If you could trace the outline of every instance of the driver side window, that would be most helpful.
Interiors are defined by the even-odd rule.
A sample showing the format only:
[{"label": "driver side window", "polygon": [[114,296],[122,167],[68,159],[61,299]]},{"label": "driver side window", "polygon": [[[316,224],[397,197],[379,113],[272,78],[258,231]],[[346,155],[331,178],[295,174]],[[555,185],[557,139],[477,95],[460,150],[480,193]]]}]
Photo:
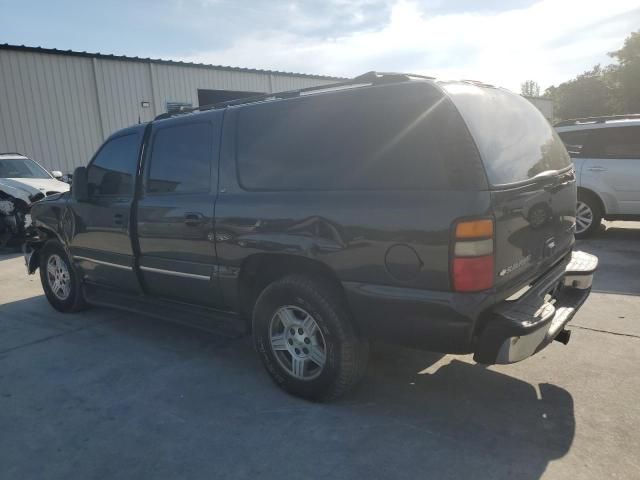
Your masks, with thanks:
[{"label": "driver side window", "polygon": [[131,196],[133,192],[135,175],[137,167],[138,154],[140,141],[138,133],[133,133],[108,140],[102,147],[88,168],[87,174],[89,191],[90,195],[108,195]]}]

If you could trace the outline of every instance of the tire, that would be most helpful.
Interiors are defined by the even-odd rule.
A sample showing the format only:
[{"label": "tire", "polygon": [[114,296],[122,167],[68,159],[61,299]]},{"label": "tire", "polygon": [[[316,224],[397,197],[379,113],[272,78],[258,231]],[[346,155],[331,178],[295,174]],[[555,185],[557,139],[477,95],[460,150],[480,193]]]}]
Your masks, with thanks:
[{"label": "tire", "polygon": [[599,202],[593,195],[583,192],[579,192],[576,210],[576,228],[575,237],[579,239],[583,239],[592,235],[601,225],[603,213]]},{"label": "tire", "polygon": [[[253,337],[255,346],[267,371],[275,383],[290,394],[314,401],[331,401],[343,395],[360,381],[365,372],[368,353],[368,342],[356,333],[341,292],[329,283],[304,275],[291,275],[276,281],[270,285],[260,294],[253,311]],[[302,361],[303,367],[296,368]],[[311,325],[309,317],[315,326]]]},{"label": "tire", "polygon": [[[77,312],[85,309],[87,305],[82,290],[78,274],[74,269],[62,245],[57,241],[53,240],[49,240],[43,247],[40,253],[40,263],[39,267],[41,280],[44,291],[48,301],[56,310],[66,313]],[[56,287],[55,278],[63,281],[67,288],[66,290],[61,287],[54,289]]]}]

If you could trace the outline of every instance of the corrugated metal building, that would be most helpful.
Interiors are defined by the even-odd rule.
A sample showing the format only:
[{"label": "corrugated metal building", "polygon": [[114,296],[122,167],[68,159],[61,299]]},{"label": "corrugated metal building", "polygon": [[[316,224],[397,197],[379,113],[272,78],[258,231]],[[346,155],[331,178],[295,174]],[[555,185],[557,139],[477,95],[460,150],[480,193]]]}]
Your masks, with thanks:
[{"label": "corrugated metal building", "polygon": [[128,57],[8,45],[0,45],[0,152],[21,152],[37,160],[48,169],[72,172],[76,166],[85,165],[103,140],[114,131],[141,121],[148,121],[172,108],[182,105],[194,106],[208,104],[257,93],[270,93],[333,83],[341,79],[321,76]]}]

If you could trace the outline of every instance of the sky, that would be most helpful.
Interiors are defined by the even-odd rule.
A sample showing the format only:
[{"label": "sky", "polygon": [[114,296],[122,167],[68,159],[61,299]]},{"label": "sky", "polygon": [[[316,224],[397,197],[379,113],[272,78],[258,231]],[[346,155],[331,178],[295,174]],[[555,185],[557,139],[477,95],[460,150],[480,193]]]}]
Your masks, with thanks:
[{"label": "sky", "polygon": [[99,2],[88,0],[0,0],[0,43],[157,58],[345,77],[351,77],[371,70],[412,72],[447,79],[474,79],[519,91],[521,82],[531,79],[537,81],[543,89],[570,79],[598,63],[605,65],[614,62],[606,53],[620,48],[629,32],[640,29],[640,0],[315,0],[104,0]]}]

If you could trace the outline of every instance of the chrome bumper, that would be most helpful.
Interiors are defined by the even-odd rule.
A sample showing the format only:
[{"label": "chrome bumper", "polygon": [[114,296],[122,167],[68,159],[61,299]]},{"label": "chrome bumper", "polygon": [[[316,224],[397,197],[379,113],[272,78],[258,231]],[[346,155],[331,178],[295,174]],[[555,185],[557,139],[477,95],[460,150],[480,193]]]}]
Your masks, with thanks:
[{"label": "chrome bumper", "polygon": [[[582,252],[573,252],[570,261],[563,270],[553,271],[535,285],[518,300],[511,302],[504,302],[495,309],[493,315],[479,337],[476,346],[474,358],[478,363],[495,364],[505,364],[517,362],[529,357],[543,349],[559,335],[577,312],[589,295],[598,260],[595,256]],[[564,343],[568,342],[569,334],[562,336]]]}]

